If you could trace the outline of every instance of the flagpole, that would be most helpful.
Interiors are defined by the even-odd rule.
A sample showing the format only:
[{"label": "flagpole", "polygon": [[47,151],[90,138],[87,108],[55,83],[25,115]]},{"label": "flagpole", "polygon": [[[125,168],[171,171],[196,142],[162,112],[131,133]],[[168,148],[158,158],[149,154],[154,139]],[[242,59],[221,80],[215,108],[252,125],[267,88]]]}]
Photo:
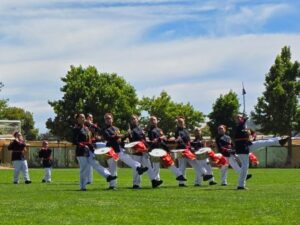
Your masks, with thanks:
[{"label": "flagpole", "polygon": [[245,92],[243,81],[242,83],[242,88],[243,102],[243,114],[246,115],[245,101],[245,97],[246,91]]}]

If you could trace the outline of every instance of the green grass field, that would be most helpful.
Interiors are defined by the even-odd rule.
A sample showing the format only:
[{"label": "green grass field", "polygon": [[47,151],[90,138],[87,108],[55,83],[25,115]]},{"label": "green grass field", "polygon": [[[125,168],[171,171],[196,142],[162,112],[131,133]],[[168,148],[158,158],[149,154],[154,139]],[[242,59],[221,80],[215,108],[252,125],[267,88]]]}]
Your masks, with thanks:
[{"label": "green grass field", "polygon": [[[235,190],[236,186],[237,176],[231,169],[229,173],[229,185],[225,187],[217,186],[208,186],[206,181],[202,187],[193,187],[194,174],[192,170],[187,170],[188,187],[178,187],[174,177],[167,169],[161,169],[161,176],[164,182],[161,188],[151,189],[148,177],[143,176],[143,189],[137,190],[131,189],[132,184],[131,169],[119,169],[118,190],[106,190],[107,184],[103,178],[94,173],[94,183],[87,186],[88,192],[78,192],[79,169],[53,169],[53,182],[49,184],[41,183],[43,169],[30,169],[30,175],[33,183],[27,186],[23,182],[17,185],[12,184],[12,170],[0,170],[0,194],[1,198],[0,209],[0,224],[73,224],[125,224],[129,225],[162,224],[247,224],[289,224],[300,225],[300,169],[250,169],[253,176],[248,182],[249,191]],[[219,184],[220,173],[218,169],[214,170],[216,180]]]}]

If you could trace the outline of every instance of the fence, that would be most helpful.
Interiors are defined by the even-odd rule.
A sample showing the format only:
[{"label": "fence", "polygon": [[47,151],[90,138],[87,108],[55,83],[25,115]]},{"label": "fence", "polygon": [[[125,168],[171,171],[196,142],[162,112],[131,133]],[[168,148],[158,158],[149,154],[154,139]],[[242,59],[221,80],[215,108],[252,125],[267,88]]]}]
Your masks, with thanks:
[{"label": "fence", "polygon": [[[49,142],[49,146],[52,150],[53,166],[57,168],[65,168],[78,167],[77,161],[75,155],[75,146],[68,142]],[[281,147],[274,146],[258,149],[253,153],[257,156],[260,163],[257,167],[286,167],[287,157],[287,147]],[[42,145],[42,141],[35,141],[33,142],[28,142],[29,146],[26,155],[27,160],[30,167],[41,167],[40,159],[38,157],[38,152]],[[0,140],[0,163],[6,165],[11,166],[11,152],[7,150],[7,147],[10,141],[11,140]],[[292,152],[292,161],[290,167],[295,167],[300,168],[300,140],[299,143],[293,141]],[[118,163],[120,167],[125,167],[126,165],[119,161]],[[212,142],[208,142],[206,146],[211,146]],[[101,162],[105,165],[106,162]],[[171,146],[171,148],[175,146]]]}]

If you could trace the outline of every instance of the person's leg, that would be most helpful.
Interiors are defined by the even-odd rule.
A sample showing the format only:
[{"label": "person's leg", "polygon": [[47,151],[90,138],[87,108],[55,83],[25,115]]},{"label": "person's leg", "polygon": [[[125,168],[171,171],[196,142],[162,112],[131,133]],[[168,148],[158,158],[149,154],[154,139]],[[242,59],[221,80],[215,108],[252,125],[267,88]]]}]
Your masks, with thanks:
[{"label": "person's leg", "polygon": [[238,184],[238,188],[244,189],[246,186],[246,181],[248,172],[249,164],[249,155],[247,154],[239,154],[238,157],[240,159],[241,163],[241,171],[239,175]]}]

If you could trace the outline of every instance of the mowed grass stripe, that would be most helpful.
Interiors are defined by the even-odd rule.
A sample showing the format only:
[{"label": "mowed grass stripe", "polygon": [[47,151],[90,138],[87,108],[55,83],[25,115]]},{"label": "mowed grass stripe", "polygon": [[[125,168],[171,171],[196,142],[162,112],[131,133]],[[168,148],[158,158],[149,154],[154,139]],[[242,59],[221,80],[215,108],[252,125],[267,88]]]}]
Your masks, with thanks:
[{"label": "mowed grass stripe", "polygon": [[108,192],[106,180],[94,172],[94,183],[87,186],[88,192],[78,192],[79,169],[53,169],[53,182],[49,184],[41,183],[44,171],[40,169],[30,169],[30,175],[33,183],[29,185],[22,183],[16,185],[12,184],[12,170],[0,170],[1,219],[0,224],[129,224],[257,224],[300,224],[300,169],[250,169],[254,177],[248,181],[249,191],[236,191],[237,175],[230,169],[228,179],[229,185],[225,187],[220,186],[220,173],[218,169],[214,170],[215,177],[218,185],[210,186],[205,181],[202,187],[193,187],[194,173],[192,169],[187,169],[188,187],[180,188],[171,172],[165,169],[161,169],[161,176],[164,181],[162,187],[152,190],[147,174],[143,175],[142,182],[143,190],[132,190],[132,170],[123,168],[118,170],[118,190]]}]

